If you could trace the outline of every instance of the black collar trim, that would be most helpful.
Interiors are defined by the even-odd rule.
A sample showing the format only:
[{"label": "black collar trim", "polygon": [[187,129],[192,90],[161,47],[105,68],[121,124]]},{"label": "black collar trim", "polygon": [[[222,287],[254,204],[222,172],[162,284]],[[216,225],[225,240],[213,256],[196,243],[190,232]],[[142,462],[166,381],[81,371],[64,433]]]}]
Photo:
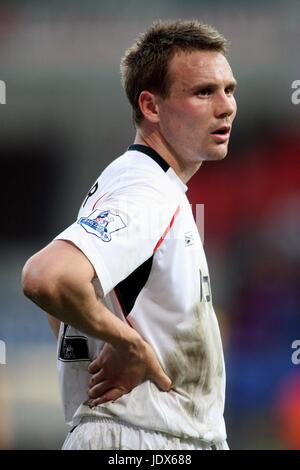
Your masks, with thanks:
[{"label": "black collar trim", "polygon": [[143,153],[147,155],[153,159],[166,173],[170,167],[170,166],[155,150],[150,147],[140,144],[133,144],[128,147],[128,151],[138,151]]}]

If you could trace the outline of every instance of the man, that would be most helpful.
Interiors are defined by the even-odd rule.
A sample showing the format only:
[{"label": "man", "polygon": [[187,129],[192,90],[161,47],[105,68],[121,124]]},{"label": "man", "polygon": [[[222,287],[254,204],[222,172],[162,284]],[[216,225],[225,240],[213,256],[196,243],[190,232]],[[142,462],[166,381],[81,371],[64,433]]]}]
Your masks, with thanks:
[{"label": "man", "polygon": [[63,445],[66,449],[227,449],[224,415],[225,372],[220,334],[212,304],[208,269],[203,249],[186,195],[187,183],[204,161],[221,160],[226,156],[231,128],[236,112],[234,93],[236,83],[225,55],[226,41],[217,31],[196,21],[155,22],[125,54],[121,66],[123,84],[132,107],[136,130],[135,141],[124,154],[107,167],[90,190],[79,212],[78,220],[26,263],[23,274],[24,293],[51,315],[51,324],[56,332],[61,321],[58,349],[59,376],[67,422],[74,426]]}]

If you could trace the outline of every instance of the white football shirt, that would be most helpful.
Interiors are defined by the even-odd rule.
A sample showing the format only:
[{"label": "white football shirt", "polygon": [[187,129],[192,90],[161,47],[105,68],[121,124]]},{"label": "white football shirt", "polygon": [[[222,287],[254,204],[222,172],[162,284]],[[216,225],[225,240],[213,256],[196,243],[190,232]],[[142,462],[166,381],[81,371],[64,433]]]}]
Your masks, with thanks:
[{"label": "white football shirt", "polygon": [[208,268],[201,241],[186,194],[187,188],[173,170],[156,152],[148,147],[136,144],[130,146],[126,153],[114,161],[105,169],[89,192],[79,212],[78,220],[55,238],[72,241],[87,257],[95,268],[99,282],[95,279],[95,289],[102,289],[103,302],[115,315],[135,328],[154,350],[163,368],[174,383],[170,392],[163,392],[152,382],[148,380],[114,402],[103,404],[92,409],[85,405],[90,375],[87,371],[88,363],[97,356],[103,345],[102,341],[88,336],[67,325],[61,325],[58,347],[59,378],[66,419],[69,424],[76,425],[83,416],[114,417],[143,428],[164,432],[181,437],[192,437],[215,442],[226,440],[226,434],[224,421],[225,371],[220,333],[212,302]]}]

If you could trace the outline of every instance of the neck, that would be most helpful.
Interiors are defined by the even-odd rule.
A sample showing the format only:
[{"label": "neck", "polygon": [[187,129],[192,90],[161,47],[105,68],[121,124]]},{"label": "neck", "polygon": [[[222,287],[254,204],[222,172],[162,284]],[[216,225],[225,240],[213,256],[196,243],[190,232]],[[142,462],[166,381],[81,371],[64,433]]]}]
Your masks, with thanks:
[{"label": "neck", "polygon": [[148,146],[155,150],[170,166],[175,172],[185,185],[190,179],[197,171],[200,167],[202,163],[192,164],[189,165],[183,161],[183,158],[180,158],[166,141],[160,133],[155,130],[150,130],[142,128],[138,128],[136,134],[135,138],[134,143]]}]

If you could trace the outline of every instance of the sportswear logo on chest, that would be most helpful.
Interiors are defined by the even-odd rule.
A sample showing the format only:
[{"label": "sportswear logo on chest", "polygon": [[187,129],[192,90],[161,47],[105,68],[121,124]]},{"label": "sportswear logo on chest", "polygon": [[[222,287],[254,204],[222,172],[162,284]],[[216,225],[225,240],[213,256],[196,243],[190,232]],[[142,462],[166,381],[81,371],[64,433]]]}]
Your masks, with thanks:
[{"label": "sportswear logo on chest", "polygon": [[184,233],[184,239],[185,247],[190,246],[194,244],[194,236],[192,232],[193,231],[189,231]]}]

